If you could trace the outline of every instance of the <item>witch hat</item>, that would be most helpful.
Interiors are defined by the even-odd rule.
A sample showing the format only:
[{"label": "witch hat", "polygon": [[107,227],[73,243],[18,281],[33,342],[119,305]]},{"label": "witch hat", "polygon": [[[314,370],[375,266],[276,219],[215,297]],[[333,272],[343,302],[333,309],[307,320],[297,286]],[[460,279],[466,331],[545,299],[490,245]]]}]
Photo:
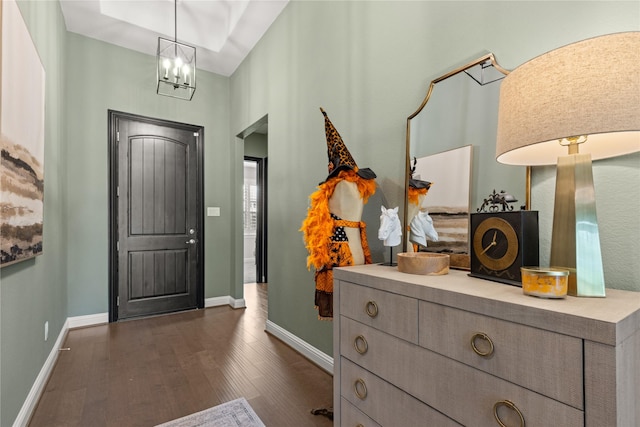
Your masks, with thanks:
[{"label": "witch hat", "polygon": [[353,170],[361,177],[365,179],[372,179],[376,178],[376,174],[369,168],[360,169],[351,155],[338,132],[333,125],[324,109],[321,106],[320,109],[325,119],[325,130],[327,146],[328,164],[328,170],[329,174],[326,180],[338,175],[341,170]]},{"label": "witch hat", "polygon": [[413,188],[420,189],[425,189],[429,190],[432,184],[431,182],[417,179],[414,179],[414,174],[416,166],[417,160],[415,156],[413,160],[413,165],[410,169],[410,173],[409,186]]}]

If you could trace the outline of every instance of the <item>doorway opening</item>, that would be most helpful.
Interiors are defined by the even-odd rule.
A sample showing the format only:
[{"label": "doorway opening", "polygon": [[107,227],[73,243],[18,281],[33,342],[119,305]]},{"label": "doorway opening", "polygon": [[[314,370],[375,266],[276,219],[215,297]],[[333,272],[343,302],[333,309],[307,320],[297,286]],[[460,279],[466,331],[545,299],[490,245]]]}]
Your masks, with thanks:
[{"label": "doorway opening", "polygon": [[264,221],[264,159],[245,156],[244,163],[243,206],[243,230],[244,248],[243,252],[244,270],[244,283],[266,283],[266,229]]},{"label": "doorway opening", "polygon": [[267,157],[268,151],[268,117],[265,116],[236,136],[243,140],[243,184],[242,188],[243,224],[243,283],[266,284],[268,280],[267,275],[267,197],[268,190],[267,171],[268,161]]}]

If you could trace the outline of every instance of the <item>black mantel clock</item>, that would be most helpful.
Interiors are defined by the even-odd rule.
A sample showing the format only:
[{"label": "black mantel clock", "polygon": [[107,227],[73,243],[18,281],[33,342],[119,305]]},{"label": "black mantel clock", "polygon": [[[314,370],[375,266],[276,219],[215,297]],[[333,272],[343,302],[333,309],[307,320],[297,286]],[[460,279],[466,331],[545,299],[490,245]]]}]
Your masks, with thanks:
[{"label": "black mantel clock", "polygon": [[538,212],[525,210],[513,211],[509,204],[518,201],[503,191],[497,194],[495,190],[477,211],[471,214],[470,265],[470,276],[491,280],[521,287],[521,277],[520,266],[539,266]]}]

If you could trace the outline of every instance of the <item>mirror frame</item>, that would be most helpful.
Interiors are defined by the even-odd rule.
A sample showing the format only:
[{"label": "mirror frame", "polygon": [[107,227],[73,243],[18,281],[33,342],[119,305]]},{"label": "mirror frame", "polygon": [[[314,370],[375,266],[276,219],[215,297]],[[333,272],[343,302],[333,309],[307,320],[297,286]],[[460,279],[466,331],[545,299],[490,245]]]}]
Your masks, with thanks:
[{"label": "mirror frame", "polygon": [[[511,72],[500,66],[492,53],[488,53],[464,65],[454,69],[435,79],[430,82],[426,95],[417,110],[408,117],[406,124],[405,167],[405,186],[403,210],[403,222],[405,229],[402,241],[402,252],[406,251],[408,243],[408,233],[405,231],[408,226],[408,211],[409,181],[411,177],[411,157],[410,153],[411,143],[411,120],[417,116],[424,108],[428,102],[436,85],[440,82],[474,67],[488,62],[500,72],[506,76]],[[525,209],[530,209],[531,187],[531,167],[527,165],[525,175]],[[466,267],[451,265],[451,268],[469,269]]]}]

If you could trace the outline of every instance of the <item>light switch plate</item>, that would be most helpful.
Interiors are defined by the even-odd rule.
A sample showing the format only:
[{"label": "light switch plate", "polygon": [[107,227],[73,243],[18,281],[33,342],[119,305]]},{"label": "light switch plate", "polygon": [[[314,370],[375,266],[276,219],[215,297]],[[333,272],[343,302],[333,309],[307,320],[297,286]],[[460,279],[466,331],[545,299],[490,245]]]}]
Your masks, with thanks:
[{"label": "light switch plate", "polygon": [[207,216],[220,216],[220,207],[208,207],[207,210]]}]

